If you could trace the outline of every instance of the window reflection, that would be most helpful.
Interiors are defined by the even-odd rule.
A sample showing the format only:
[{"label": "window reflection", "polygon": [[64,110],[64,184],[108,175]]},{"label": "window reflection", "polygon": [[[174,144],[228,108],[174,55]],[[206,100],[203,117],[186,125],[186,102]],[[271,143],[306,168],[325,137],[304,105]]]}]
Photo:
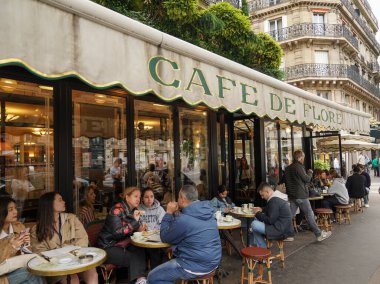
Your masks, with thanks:
[{"label": "window reflection", "polygon": [[265,138],[266,160],[267,178],[267,182],[272,185],[277,185],[280,179],[279,175],[278,144],[278,136],[277,123],[272,121],[265,121],[264,125],[265,133]]},{"label": "window reflection", "polygon": [[291,130],[291,126],[289,123],[281,122],[280,121],[280,125],[281,149],[282,171],[284,172],[286,167],[292,162],[292,153]]}]

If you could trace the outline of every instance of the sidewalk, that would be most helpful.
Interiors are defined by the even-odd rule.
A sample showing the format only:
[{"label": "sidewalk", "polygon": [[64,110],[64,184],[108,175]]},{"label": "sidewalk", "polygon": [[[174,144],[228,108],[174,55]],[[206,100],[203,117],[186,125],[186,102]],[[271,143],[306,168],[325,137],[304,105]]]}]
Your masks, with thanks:
[{"label": "sidewalk", "polygon": [[[369,283],[371,284],[380,283],[380,247],[379,243],[380,237],[380,197],[378,190],[380,183],[380,177],[372,178],[372,183],[370,195],[370,208],[365,208],[364,213],[351,213],[351,225],[343,225],[333,224],[333,235],[328,239],[320,243],[316,241],[315,237],[311,231],[301,232],[295,235],[295,241],[285,243],[285,268],[283,271],[275,261],[272,266],[272,279],[274,284],[292,283],[293,284],[315,284],[319,283],[334,284],[364,284]],[[223,249],[223,258],[222,267],[231,273],[228,277],[222,279],[222,283],[229,284],[236,283],[240,283],[241,271],[241,258],[234,253],[229,257]],[[234,235],[237,239],[238,235]]]}]

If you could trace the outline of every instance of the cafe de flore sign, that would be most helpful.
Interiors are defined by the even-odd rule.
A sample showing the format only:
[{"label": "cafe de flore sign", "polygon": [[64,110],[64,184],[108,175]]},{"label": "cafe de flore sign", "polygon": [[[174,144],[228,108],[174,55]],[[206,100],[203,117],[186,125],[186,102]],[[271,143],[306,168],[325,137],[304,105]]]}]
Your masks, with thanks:
[{"label": "cafe de flore sign", "polygon": [[214,109],[224,108],[230,112],[240,111],[248,115],[253,113],[259,116],[321,126],[328,129],[353,131],[363,133],[369,133],[369,116],[331,101],[326,100],[310,93],[265,75],[140,23],[87,0],[2,0],[0,12],[0,66],[13,65],[22,66],[40,77],[52,80],[75,76],[95,88],[101,89],[117,86],[136,96],[153,93],[166,102],[181,99],[193,106],[202,103]]}]

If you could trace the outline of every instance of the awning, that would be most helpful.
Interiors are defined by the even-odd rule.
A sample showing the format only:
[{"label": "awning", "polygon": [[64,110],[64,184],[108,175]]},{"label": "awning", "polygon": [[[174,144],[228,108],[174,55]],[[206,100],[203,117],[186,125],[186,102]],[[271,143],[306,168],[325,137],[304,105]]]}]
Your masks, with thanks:
[{"label": "awning", "polygon": [[[380,145],[378,144],[363,141],[357,140],[342,140],[341,142],[342,152],[351,151],[355,151],[353,150],[359,151],[374,150],[378,150],[380,149]],[[339,151],[339,145],[338,141],[328,141],[324,143],[318,143],[317,141],[317,149],[322,151],[329,152]]]},{"label": "awning", "polygon": [[86,0],[2,0],[0,12],[0,66],[15,65],[22,66],[42,78],[55,80],[67,77],[77,77],[95,88],[102,89],[114,86],[120,86],[136,96],[153,93],[165,101],[170,101],[181,98],[190,105],[203,103],[213,109],[224,108],[231,112],[241,111],[246,114],[254,113],[259,116],[318,126],[333,130],[344,130],[365,133],[369,132],[369,115],[343,106],[292,86],[166,34]]}]

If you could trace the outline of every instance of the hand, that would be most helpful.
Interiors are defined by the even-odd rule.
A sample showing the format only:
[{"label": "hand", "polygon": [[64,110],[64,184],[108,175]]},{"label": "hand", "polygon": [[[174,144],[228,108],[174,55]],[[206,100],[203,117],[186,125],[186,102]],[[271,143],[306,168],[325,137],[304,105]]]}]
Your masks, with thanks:
[{"label": "hand", "polygon": [[229,213],[231,210],[232,209],[227,207],[225,208],[224,209],[224,213]]},{"label": "hand", "polygon": [[178,211],[179,207],[178,209],[178,203],[176,202],[169,202],[167,206],[167,210],[165,211],[169,214],[172,214],[177,211]]},{"label": "hand", "polygon": [[23,244],[28,245],[26,244],[30,244],[30,235],[28,232],[27,234],[20,238],[23,242]]},{"label": "hand", "polygon": [[147,229],[147,224],[142,224],[138,229],[139,232],[146,231]]},{"label": "hand", "polygon": [[137,221],[139,221],[140,217],[141,214],[139,210],[135,210],[133,213],[133,218]]},{"label": "hand", "polygon": [[253,209],[253,213],[255,213],[262,212],[262,208],[258,207],[254,207]]},{"label": "hand", "polygon": [[23,239],[20,239],[19,236],[15,236],[11,238],[10,242],[14,249],[15,249],[19,250],[21,246],[24,242]]}]

